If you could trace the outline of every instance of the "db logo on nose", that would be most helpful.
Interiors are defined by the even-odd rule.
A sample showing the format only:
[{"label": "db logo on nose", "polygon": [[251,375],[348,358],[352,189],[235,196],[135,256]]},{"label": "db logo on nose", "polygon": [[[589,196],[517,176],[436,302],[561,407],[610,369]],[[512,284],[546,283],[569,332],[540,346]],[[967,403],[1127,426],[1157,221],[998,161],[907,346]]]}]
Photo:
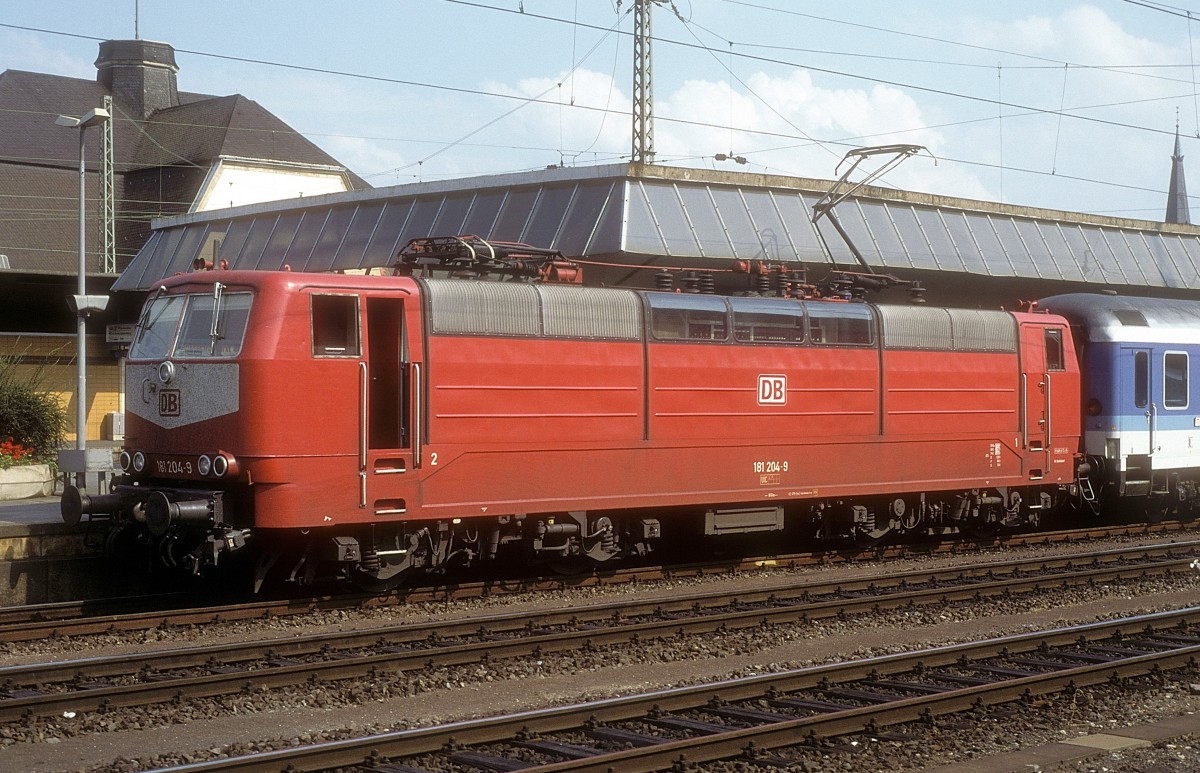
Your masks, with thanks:
[{"label": "db logo on nose", "polygon": [[163,417],[177,417],[181,416],[180,390],[169,390],[165,389],[159,391],[159,415]]},{"label": "db logo on nose", "polygon": [[758,405],[785,405],[787,397],[786,375],[758,375]]}]

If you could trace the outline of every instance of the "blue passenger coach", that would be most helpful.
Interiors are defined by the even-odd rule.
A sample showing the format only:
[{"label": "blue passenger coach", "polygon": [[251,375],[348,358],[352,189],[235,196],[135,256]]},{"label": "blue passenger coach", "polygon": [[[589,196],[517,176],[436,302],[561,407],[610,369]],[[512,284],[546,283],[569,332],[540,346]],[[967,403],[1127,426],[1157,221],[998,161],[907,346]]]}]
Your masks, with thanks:
[{"label": "blue passenger coach", "polygon": [[1196,504],[1200,474],[1200,394],[1190,373],[1192,362],[1200,362],[1200,302],[1090,294],[1065,294],[1041,300],[1038,308],[1066,317],[1071,323],[1081,360],[1084,450],[1092,469],[1090,477],[1098,495],[1127,497],[1130,504],[1154,520],[1168,512],[1188,513]]}]

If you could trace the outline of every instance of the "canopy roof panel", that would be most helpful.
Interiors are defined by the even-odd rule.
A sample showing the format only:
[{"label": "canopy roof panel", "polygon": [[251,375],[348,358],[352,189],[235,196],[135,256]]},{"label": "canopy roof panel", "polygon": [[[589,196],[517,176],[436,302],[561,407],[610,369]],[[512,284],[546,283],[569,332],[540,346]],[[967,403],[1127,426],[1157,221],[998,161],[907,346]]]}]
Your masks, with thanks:
[{"label": "canopy roof panel", "polygon": [[[731,259],[785,261],[856,266],[857,260],[826,219],[814,226],[811,206],[829,189],[830,181],[633,165],[612,165],[409,185],[271,203],[168,218],[155,222],[155,233],[112,287],[116,290],[145,290],[166,276],[188,270],[196,258],[225,260],[230,268],[276,270],[286,265],[296,271],[364,268],[390,265],[397,250],[410,239],[471,233],[488,240],[515,241],[557,250],[571,257],[590,256],[635,265],[683,260],[691,265],[725,267]],[[859,196],[840,203],[835,213],[869,267],[882,271],[918,270],[1145,288],[1200,289],[1200,228],[1026,208],[863,187]]]}]

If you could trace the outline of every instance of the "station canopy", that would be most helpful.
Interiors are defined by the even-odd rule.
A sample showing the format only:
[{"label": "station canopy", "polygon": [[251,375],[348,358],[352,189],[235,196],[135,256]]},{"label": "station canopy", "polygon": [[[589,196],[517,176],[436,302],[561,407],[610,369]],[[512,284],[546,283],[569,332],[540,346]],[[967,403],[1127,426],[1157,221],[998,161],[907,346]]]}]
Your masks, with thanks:
[{"label": "station canopy", "polygon": [[[844,268],[863,268],[825,218],[814,226],[811,206],[834,185],[831,181],[668,167],[618,164],[402,185],[175,216],[156,221],[152,236],[113,285],[114,290],[143,291],[165,277],[191,270],[194,260],[224,261],[230,269],[321,271],[390,266],[397,251],[413,238],[470,234],[491,240],[514,241],[620,264],[726,268],[732,260],[799,261],[809,266],[835,263]],[[1165,292],[1200,289],[1200,228],[1030,208],[868,187],[837,205],[836,215],[871,270],[896,273],[939,272],[981,277],[1068,282],[1076,285]]]}]

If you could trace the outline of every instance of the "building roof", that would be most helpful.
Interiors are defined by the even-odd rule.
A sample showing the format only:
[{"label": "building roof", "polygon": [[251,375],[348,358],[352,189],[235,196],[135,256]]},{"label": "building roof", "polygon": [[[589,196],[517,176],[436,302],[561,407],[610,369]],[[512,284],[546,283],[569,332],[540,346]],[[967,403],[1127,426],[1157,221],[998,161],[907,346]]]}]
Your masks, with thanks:
[{"label": "building roof", "polygon": [[1168,195],[1168,201],[1165,214],[1165,221],[1169,223],[1190,224],[1190,216],[1183,160],[1181,149],[1178,125],[1177,125],[1173,152]]},{"label": "building roof", "polygon": [[[149,218],[184,210],[193,202],[207,170],[221,158],[233,157],[343,169],[339,162],[256,102],[240,95],[220,96],[171,91],[176,104],[151,111],[146,117],[98,81],[8,69],[0,74],[0,212],[0,254],[6,254],[12,271],[75,272],[77,263],[77,231],[75,227],[78,197],[79,132],[54,125],[58,114],[77,116],[102,105],[105,95],[114,96],[114,182],[118,223],[119,267],[123,267],[149,235]],[[87,131],[88,200],[98,196],[93,171],[99,167],[100,131]],[[143,180],[150,170],[190,168],[198,174],[171,174],[171,187],[148,186]],[[95,227],[88,232],[90,264],[98,267],[97,205],[90,203],[86,214]],[[351,188],[369,187],[362,179],[346,170],[345,175]],[[141,174],[142,181],[127,189],[125,177]]]},{"label": "building roof", "polygon": [[[213,97],[157,111],[144,125],[146,134],[141,137],[130,159],[131,168],[141,168],[188,164],[207,165],[219,157],[239,157],[338,167],[337,161],[256,102],[236,94],[223,97]],[[367,187],[366,182],[349,172],[358,188]]]},{"label": "building roof", "polygon": [[[312,270],[349,269],[390,265],[397,250],[412,238],[470,233],[488,239],[522,242],[623,265],[727,269],[733,260],[798,261],[806,265],[944,277],[1032,280],[1047,295],[1046,283],[1069,283],[1079,287],[1176,291],[1200,289],[1200,228],[1031,208],[867,187],[837,207],[837,215],[866,261],[862,267],[827,222],[812,224],[812,205],[833,185],[832,181],[639,165],[612,165],[405,185],[171,217],[156,223],[156,233],[114,285],[114,290],[145,290],[165,276],[188,270],[194,259],[220,239],[220,256],[231,268]],[[602,273],[610,284],[649,284],[645,275],[608,266]]]}]

